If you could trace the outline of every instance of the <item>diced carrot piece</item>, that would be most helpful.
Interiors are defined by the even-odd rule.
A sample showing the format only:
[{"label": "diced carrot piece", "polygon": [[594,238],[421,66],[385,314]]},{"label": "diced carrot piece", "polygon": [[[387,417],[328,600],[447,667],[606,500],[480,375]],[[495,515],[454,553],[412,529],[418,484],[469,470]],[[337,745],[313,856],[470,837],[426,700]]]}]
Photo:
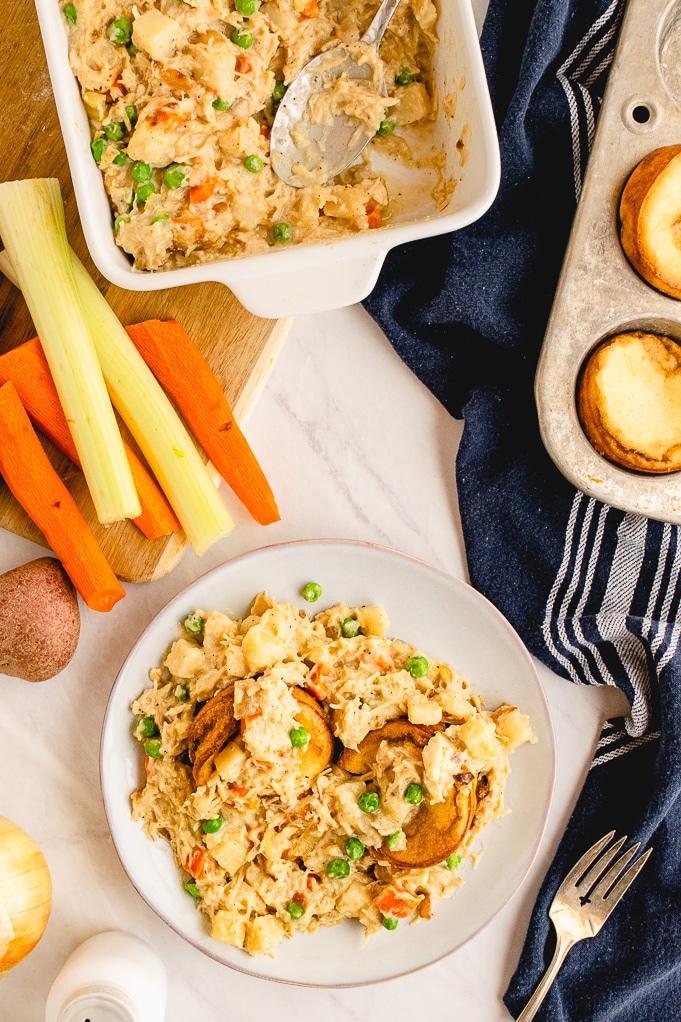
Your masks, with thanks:
[{"label": "diced carrot piece", "polygon": [[196,879],[204,879],[209,873],[214,871],[216,864],[215,860],[206,849],[200,846],[196,846],[185,862],[184,867],[185,871]]},{"label": "diced carrot piece", "polygon": [[190,118],[190,113],[166,107],[158,109],[154,117],[155,123],[159,123],[169,128],[179,127],[189,122]]},{"label": "diced carrot piece", "polygon": [[374,206],[367,209],[366,214],[369,229],[375,229],[382,226],[382,216],[380,206]]},{"label": "diced carrot piece", "polygon": [[195,204],[207,201],[213,194],[215,190],[216,183],[216,179],[208,179],[201,184],[194,186],[189,189],[189,195],[190,203]]},{"label": "diced carrot piece", "polygon": [[407,918],[420,903],[420,898],[396,886],[389,885],[372,901],[383,915],[390,916],[399,919]]},{"label": "diced carrot piece", "polygon": [[317,700],[324,700],[328,695],[328,688],[323,677],[325,672],[317,663],[311,670],[305,680],[305,687]]},{"label": "diced carrot piece", "polygon": [[237,73],[246,74],[252,72],[252,65],[249,59],[244,55],[238,55],[235,66]]}]

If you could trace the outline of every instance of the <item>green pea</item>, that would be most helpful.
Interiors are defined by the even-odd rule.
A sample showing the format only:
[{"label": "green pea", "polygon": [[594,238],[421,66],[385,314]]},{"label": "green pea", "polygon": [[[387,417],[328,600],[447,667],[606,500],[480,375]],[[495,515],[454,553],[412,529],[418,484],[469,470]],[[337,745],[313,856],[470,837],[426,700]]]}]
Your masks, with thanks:
[{"label": "green pea", "polygon": [[309,734],[306,728],[302,725],[296,728],[292,728],[289,732],[289,738],[293,747],[303,747],[309,742]]},{"label": "green pea", "polygon": [[264,166],[263,161],[258,155],[253,154],[246,157],[244,161],[244,165],[245,169],[252,173],[258,173],[262,171]]},{"label": "green pea", "polygon": [[329,877],[336,879],[341,879],[347,877],[350,872],[350,865],[344,858],[334,858],[327,863],[326,868],[326,872]]},{"label": "green pea", "polygon": [[290,226],[283,222],[281,222],[274,225],[273,230],[273,237],[275,242],[282,243],[286,242],[291,239],[292,233]]},{"label": "green pea", "polygon": [[293,920],[294,919],[299,919],[303,915],[305,910],[304,907],[297,902],[291,901],[286,905],[286,909]]},{"label": "green pea", "polygon": [[405,664],[405,668],[413,677],[417,678],[424,677],[427,673],[429,669],[429,662],[425,657],[416,655],[408,658]]},{"label": "green pea", "polygon": [[[190,695],[188,683],[182,682],[176,685],[173,693],[176,699],[180,702],[188,702]],[[157,217],[153,222],[154,222],[162,217]],[[160,216],[166,216],[164,213]]]},{"label": "green pea", "polygon": [[284,96],[287,90],[287,86],[285,84],[282,80],[276,80],[272,93],[272,100],[279,103]]},{"label": "green pea", "polygon": [[112,163],[119,167],[123,167],[127,165],[130,159],[125,152],[121,151],[117,155],[113,160]]},{"label": "green pea", "polygon": [[340,630],[343,637],[354,637],[358,635],[360,630],[359,622],[355,618],[349,617],[340,622]]},{"label": "green pea", "polygon": [[151,758],[158,759],[162,759],[161,746],[161,742],[160,738],[152,738],[144,743],[144,748],[145,754]]},{"label": "green pea", "polygon": [[122,121],[112,121],[102,127],[103,132],[106,139],[110,141],[118,141],[122,140],[125,134],[125,127]]},{"label": "green pea", "polygon": [[136,182],[141,183],[149,181],[152,175],[152,169],[150,165],[142,161],[135,161],[131,169],[131,176]]},{"label": "green pea", "polygon": [[202,828],[205,834],[213,834],[218,832],[221,828],[223,824],[223,820],[220,814],[216,818],[208,819],[202,821]]},{"label": "green pea", "polygon": [[163,177],[163,183],[170,189],[176,189],[182,186],[187,175],[185,168],[176,163],[172,163],[164,170]]},{"label": "green pea", "polygon": [[137,199],[139,203],[144,203],[150,196],[156,192],[156,186],[153,181],[148,181],[142,184],[136,191]]},{"label": "green pea", "polygon": [[90,146],[92,154],[98,164],[102,158],[107,145],[107,142],[105,138],[98,137],[91,142]]},{"label": "green pea", "polygon": [[170,220],[169,214],[163,213],[153,218],[151,222],[152,224],[166,221]]},{"label": "green pea", "polygon": [[259,0],[235,0],[234,4],[236,11],[245,17],[250,17],[259,9]]},{"label": "green pea", "polygon": [[392,117],[388,117],[381,121],[377,133],[382,136],[388,136],[394,132],[396,125],[396,120]]},{"label": "green pea", "polygon": [[151,738],[159,734],[159,730],[153,717],[147,716],[140,720],[137,726],[137,733],[142,738]]},{"label": "green pea", "polygon": [[391,849],[396,845],[403,831],[398,830],[387,837],[385,843],[388,848]]},{"label": "green pea", "polygon": [[354,861],[362,858],[365,852],[365,847],[360,839],[351,836],[346,839],[344,848],[346,854],[349,859]]},{"label": "green pea", "polygon": [[388,916],[381,916],[381,922],[382,926],[387,930],[391,931],[396,929],[398,925],[398,919]]},{"label": "green pea", "polygon": [[132,126],[135,124],[138,118],[138,113],[136,105],[125,105],[125,111],[126,115]]},{"label": "green pea", "polygon": [[62,12],[65,18],[71,22],[72,24],[76,24],[77,20],[77,10],[73,4],[68,4],[64,7]]},{"label": "green pea", "polygon": [[379,810],[381,802],[379,793],[375,791],[364,791],[358,798],[358,807],[364,812],[372,814]]},{"label": "green pea", "polygon": [[198,899],[202,897],[201,892],[197,883],[195,880],[190,880],[185,882],[183,886],[184,890],[192,896],[193,898]]},{"label": "green pea", "polygon": [[403,797],[406,802],[413,805],[416,805],[420,804],[423,798],[423,790],[420,784],[413,782],[406,787]]},{"label": "green pea", "polygon": [[223,111],[228,110],[231,104],[227,101],[223,100],[218,97],[212,103],[213,108],[219,111]]},{"label": "green pea", "polygon": [[315,602],[322,596],[322,588],[320,584],[315,582],[309,582],[303,587],[302,594],[303,598],[308,602]]},{"label": "green pea", "polygon": [[114,19],[110,22],[107,30],[107,34],[110,41],[117,45],[124,45],[130,42],[132,37],[132,23],[128,18],[120,17]]},{"label": "green pea", "polygon": [[449,870],[453,870],[457,869],[460,864],[462,860],[461,856],[457,854],[451,854],[445,861],[445,865]]},{"label": "green pea", "polygon": [[231,34],[230,39],[236,45],[244,49],[248,49],[252,47],[253,43],[253,37],[252,33],[241,33],[238,28],[235,28]]},{"label": "green pea", "polygon": [[114,221],[114,232],[117,233],[123,223],[130,223],[130,215],[124,214],[116,217]]},{"label": "green pea", "polygon": [[199,614],[193,613],[188,615],[184,622],[184,629],[190,634],[196,636],[202,633],[204,626],[203,618]]},{"label": "green pea", "polygon": [[127,50],[130,57],[133,58],[139,53],[139,48],[131,43],[127,46]]},{"label": "green pea", "polygon": [[403,86],[411,83],[416,80],[416,75],[411,72],[408,68],[404,68],[394,77],[395,84]]}]

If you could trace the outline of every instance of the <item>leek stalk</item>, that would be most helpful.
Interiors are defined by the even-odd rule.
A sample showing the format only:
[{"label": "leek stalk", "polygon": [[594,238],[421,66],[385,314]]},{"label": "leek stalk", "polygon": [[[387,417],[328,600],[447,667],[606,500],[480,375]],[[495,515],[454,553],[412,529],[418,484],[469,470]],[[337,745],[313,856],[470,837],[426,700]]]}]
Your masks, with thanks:
[{"label": "leek stalk", "polygon": [[134,437],[178,518],[193,549],[199,555],[234,528],[234,522],[205,463],[198,452],[193,440],[164,391],[142,358],[122,325],[84,266],[72,250],[72,263],[81,304],[113,403]]},{"label": "leek stalk", "polygon": [[[127,333],[92,278],[75,253],[71,251],[72,266],[83,313],[88,324],[113,404],[130,430],[175,512],[193,549],[199,555],[232,530],[234,523],[205,464],[187,430],[167,396],[131,341]],[[4,253],[0,253],[0,270],[17,284],[16,276]]]},{"label": "leek stalk", "polygon": [[59,184],[56,179],[30,179],[0,183],[0,233],[38,334],[66,416],[99,521],[105,523],[138,516],[141,510],[129,465],[89,328],[84,317],[75,280],[65,228],[63,206]]}]

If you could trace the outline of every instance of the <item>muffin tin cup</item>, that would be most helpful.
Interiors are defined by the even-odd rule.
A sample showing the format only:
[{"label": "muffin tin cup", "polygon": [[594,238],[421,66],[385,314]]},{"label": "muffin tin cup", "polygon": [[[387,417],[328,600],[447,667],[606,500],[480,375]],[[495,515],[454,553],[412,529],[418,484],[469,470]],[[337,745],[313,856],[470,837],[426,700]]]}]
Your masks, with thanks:
[{"label": "muffin tin cup", "polygon": [[681,471],[654,476],[621,468],[598,455],[584,433],[577,414],[576,387],[583,362],[597,345],[613,335],[636,330],[665,335],[681,343],[681,301],[656,291],[633,270],[620,245],[618,211],[622,191],[635,166],[653,149],[681,143],[681,0],[629,0],[599,117],[596,134],[537,369],[535,391],[541,434],[545,447],[561,472],[581,491],[618,508],[681,525]]}]

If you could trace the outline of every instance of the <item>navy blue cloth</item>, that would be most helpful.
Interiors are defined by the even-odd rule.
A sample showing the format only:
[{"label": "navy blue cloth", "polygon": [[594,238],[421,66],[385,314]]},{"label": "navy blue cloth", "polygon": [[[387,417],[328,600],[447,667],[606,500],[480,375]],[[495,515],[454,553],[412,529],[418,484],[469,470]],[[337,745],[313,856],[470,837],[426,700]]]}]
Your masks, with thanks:
[{"label": "navy blue cloth", "polygon": [[599,934],[572,949],[537,1017],[552,1022],[677,1022],[681,1017],[681,647],[681,535],[677,527],[610,508],[573,489],[546,454],[539,435],[533,391],[535,370],[586,165],[593,122],[588,110],[598,113],[625,0],[490,0],[481,42],[501,144],[502,180],[496,202],[478,222],[453,234],[394,249],[365,305],[403,360],[465,426],[455,468],[470,581],[508,617],[536,658],[576,684],[611,684],[624,689],[632,708],[629,717],[605,723],[583,790],[537,899],[518,966],[504,1000],[516,1018],[551,960],[555,942],[547,908],[562,878],[587,848],[611,829],[654,849],[649,862]]}]

